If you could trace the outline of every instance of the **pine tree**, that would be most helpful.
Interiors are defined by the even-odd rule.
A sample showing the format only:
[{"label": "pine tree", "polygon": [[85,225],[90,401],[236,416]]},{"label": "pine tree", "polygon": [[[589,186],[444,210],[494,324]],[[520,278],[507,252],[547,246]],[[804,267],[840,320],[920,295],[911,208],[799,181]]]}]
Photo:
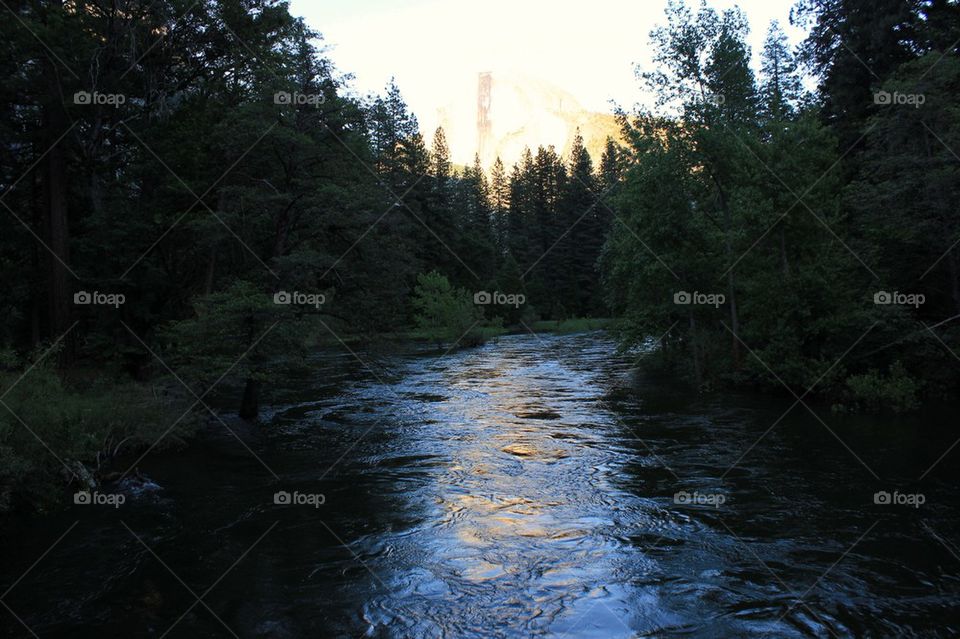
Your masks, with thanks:
[{"label": "pine tree", "polygon": [[491,171],[490,186],[490,204],[492,219],[492,223],[498,255],[503,256],[509,252],[509,224],[510,194],[510,184],[501,159],[497,157]]},{"label": "pine tree", "polygon": [[521,272],[525,272],[536,258],[533,254],[533,244],[535,236],[535,225],[533,204],[534,188],[534,176],[533,159],[530,149],[526,147],[520,161],[512,169],[509,182],[508,247],[511,254],[521,268]]},{"label": "pine tree", "polygon": [[568,314],[583,316],[596,314],[599,309],[593,308],[599,283],[596,266],[605,234],[599,209],[598,196],[592,161],[584,145],[582,136],[577,129],[573,142],[568,163],[569,176],[558,211],[561,233],[566,233],[555,248],[561,297]]},{"label": "pine tree", "polygon": [[764,45],[761,60],[761,74],[760,91],[762,112],[766,120],[781,121],[789,118],[799,104],[802,88],[796,62],[789,49],[786,36],[778,23],[775,19],[770,24]]},{"label": "pine tree", "polygon": [[497,264],[495,239],[493,231],[488,182],[480,163],[479,156],[475,156],[473,165],[466,168],[461,179],[461,195],[458,205],[461,222],[460,226],[462,235],[460,255],[466,264],[482,281],[477,282],[475,278],[467,279],[467,273],[462,276],[470,286],[486,285],[495,273]]},{"label": "pine tree", "polygon": [[539,308],[553,317],[567,314],[560,292],[560,280],[563,263],[562,250],[555,251],[558,244],[569,237],[571,219],[560,219],[559,208],[567,181],[566,167],[554,147],[539,147],[533,162],[532,191],[530,200],[533,228],[531,254],[533,260],[527,268],[525,279],[530,281],[529,287],[540,301]]},{"label": "pine tree", "polygon": [[819,89],[826,121],[834,127],[839,136],[841,148],[847,151],[857,140],[866,119],[874,110],[873,87],[887,79],[895,67],[910,59],[912,43],[918,22],[913,0],[876,0],[869,2],[849,2],[837,0],[801,0],[791,12],[791,22],[801,26],[809,26],[809,34],[800,48],[803,60],[819,79]]},{"label": "pine tree", "polygon": [[606,141],[598,170],[598,186],[602,194],[605,194],[605,200],[612,192],[615,187],[621,182],[625,168],[624,166],[625,162],[624,153],[620,147],[612,138],[608,137]]},{"label": "pine tree", "polygon": [[443,127],[438,127],[435,131],[432,144],[430,168],[430,174],[433,180],[435,195],[441,204],[447,202],[449,185],[451,177],[451,165],[449,149]]}]

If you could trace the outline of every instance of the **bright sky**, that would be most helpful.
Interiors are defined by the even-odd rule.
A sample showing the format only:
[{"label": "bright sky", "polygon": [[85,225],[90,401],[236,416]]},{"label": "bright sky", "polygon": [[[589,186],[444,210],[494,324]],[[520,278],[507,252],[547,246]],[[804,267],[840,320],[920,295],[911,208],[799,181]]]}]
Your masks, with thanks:
[{"label": "bright sky", "polygon": [[[453,103],[476,104],[477,72],[492,71],[495,78],[510,74],[542,80],[570,94],[588,111],[610,112],[610,99],[627,108],[646,99],[634,74],[634,63],[650,68],[649,31],[664,20],[665,0],[591,0],[587,2],[548,0],[291,0],[291,11],[322,33],[338,71],[356,76],[350,85],[357,93],[381,92],[389,77],[394,76],[403,95],[419,119],[428,139],[439,117],[438,110]],[[794,0],[707,0],[718,11],[738,4],[747,14],[752,29],[750,43],[757,59],[769,21],[777,18],[794,44],[802,38],[801,32],[789,26],[789,12]]]}]

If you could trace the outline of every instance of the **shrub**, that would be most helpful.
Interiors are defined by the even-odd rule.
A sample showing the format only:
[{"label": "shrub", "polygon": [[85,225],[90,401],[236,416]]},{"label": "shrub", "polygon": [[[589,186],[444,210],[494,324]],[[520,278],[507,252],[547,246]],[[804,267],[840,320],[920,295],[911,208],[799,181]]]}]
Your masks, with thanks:
[{"label": "shrub", "polygon": [[846,382],[852,402],[858,407],[873,412],[888,409],[898,413],[903,413],[916,409],[919,405],[918,395],[922,384],[910,376],[903,365],[898,361],[889,367],[887,376],[872,368],[867,373],[850,376]]},{"label": "shrub", "polygon": [[463,289],[453,287],[444,275],[434,272],[418,275],[412,303],[416,313],[414,318],[418,328],[431,340],[437,343],[438,348],[445,342],[459,342],[470,345],[477,344],[480,340],[480,332],[475,330],[481,326],[483,316],[474,304],[469,293]]}]

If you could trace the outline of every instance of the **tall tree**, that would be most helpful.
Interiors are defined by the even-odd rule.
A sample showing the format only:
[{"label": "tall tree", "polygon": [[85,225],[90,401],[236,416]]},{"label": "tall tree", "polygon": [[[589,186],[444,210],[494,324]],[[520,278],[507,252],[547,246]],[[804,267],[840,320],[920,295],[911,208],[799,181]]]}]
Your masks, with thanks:
[{"label": "tall tree", "polygon": [[762,113],[767,120],[786,120],[798,106],[803,89],[796,62],[790,50],[786,36],[778,22],[774,20],[770,24],[764,44],[761,59],[761,77],[760,90]]},{"label": "tall tree", "polygon": [[446,203],[448,196],[449,183],[451,178],[451,168],[450,153],[443,127],[438,127],[435,131],[432,144],[430,166],[430,174],[434,182],[434,189],[438,202],[442,205]]},{"label": "tall tree", "polygon": [[554,248],[557,258],[559,293],[566,309],[575,316],[600,315],[596,306],[599,300],[594,296],[598,289],[598,280],[596,265],[605,236],[604,218],[601,213],[592,161],[584,145],[582,136],[577,129],[572,145],[568,162],[568,178],[558,209],[559,230],[562,235],[558,239],[558,245]]},{"label": "tall tree", "polygon": [[865,120],[874,109],[873,88],[885,80],[895,67],[911,58],[910,50],[916,27],[918,0],[877,0],[873,2],[857,2],[850,0],[800,0],[791,12],[791,23],[809,28],[809,34],[801,47],[802,59],[817,77],[826,121],[837,130],[842,148],[846,150],[856,142]]},{"label": "tall tree", "polygon": [[499,255],[504,256],[509,251],[509,223],[508,216],[510,205],[510,183],[503,164],[498,155],[491,170],[490,185],[490,202],[494,233]]}]

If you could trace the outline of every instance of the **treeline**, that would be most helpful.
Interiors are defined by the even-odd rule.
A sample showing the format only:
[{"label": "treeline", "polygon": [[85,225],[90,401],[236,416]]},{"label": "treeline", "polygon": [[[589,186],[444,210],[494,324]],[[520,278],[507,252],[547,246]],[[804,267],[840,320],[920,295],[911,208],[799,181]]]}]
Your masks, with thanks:
[{"label": "treeline", "polygon": [[611,215],[599,196],[614,183],[621,160],[613,143],[596,170],[579,136],[565,159],[550,148],[527,154],[516,167],[453,167],[442,129],[428,145],[394,84],[382,96],[354,96],[324,54],[319,37],[276,0],[73,1],[8,3],[9,19],[0,22],[2,57],[0,176],[5,231],[0,238],[0,349],[7,369],[24,369],[55,345],[49,360],[63,370],[87,368],[140,380],[174,371],[201,398],[224,378],[244,380],[243,415],[256,415],[260,386],[284,360],[295,360],[309,335],[331,339],[390,331],[411,323],[414,312],[410,296],[419,274],[436,271],[464,290],[524,293],[526,306],[485,308],[506,321],[604,314],[596,265]]},{"label": "treeline", "polygon": [[[10,19],[2,22],[0,192],[6,232],[0,238],[0,345],[6,370],[25,369],[52,345],[61,370],[89,367],[141,380],[172,369],[201,397],[226,378],[243,380],[244,415],[256,415],[260,386],[285,359],[297,360],[306,337],[380,333],[410,324],[418,310],[410,299],[419,275],[436,271],[458,289],[524,294],[523,307],[485,305],[483,312],[511,323],[539,318],[619,315],[627,346],[663,336],[663,352],[705,384],[718,381],[778,383],[769,369],[795,390],[850,395],[854,402],[910,407],[922,396],[953,396],[957,385],[955,321],[960,308],[957,255],[958,130],[955,97],[959,82],[957,4],[943,0],[885,0],[879,4],[804,0],[793,15],[811,30],[800,51],[791,51],[777,26],[768,35],[758,75],[751,68],[743,13],[671,4],[666,25],[653,34],[657,69],[642,76],[659,102],[652,112],[621,114],[626,148],[611,141],[596,165],[578,138],[562,158],[552,147],[529,152],[513,167],[453,166],[442,129],[427,142],[395,85],[380,96],[355,96],[324,54],[319,36],[275,0],[48,2],[9,2]],[[803,67],[820,80],[815,96],[803,91]]]},{"label": "treeline", "polygon": [[598,260],[613,217],[605,197],[619,180],[624,162],[623,151],[610,139],[596,169],[578,131],[565,158],[560,156],[553,146],[527,150],[509,172],[499,157],[491,167],[482,167],[477,156],[471,166],[456,167],[451,160],[444,130],[438,127],[428,148],[396,85],[390,83],[384,97],[375,98],[366,110],[375,169],[388,192],[397,195],[398,214],[412,222],[409,249],[413,273],[438,272],[455,285],[470,291],[498,291],[523,294],[527,300],[523,308],[496,308],[489,312],[509,322],[535,318],[556,319],[603,315],[607,310],[600,286]]},{"label": "treeline", "polygon": [[[704,385],[720,383],[758,384],[798,395],[823,394],[860,408],[912,409],[923,398],[956,398],[959,378],[960,273],[958,266],[960,163],[960,114],[956,109],[960,77],[960,5],[945,0],[860,2],[801,0],[791,18],[810,29],[808,38],[794,52],[777,24],[770,25],[757,75],[751,68],[747,21],[737,8],[719,13],[703,5],[694,10],[679,2],[669,5],[666,24],[651,34],[657,68],[641,76],[657,100],[657,109],[620,117],[629,142],[631,163],[616,194],[616,212],[629,231],[612,234],[604,258],[608,300],[623,320],[625,343],[639,346],[663,335],[661,353]],[[820,82],[814,96],[803,91],[804,68]]]}]

